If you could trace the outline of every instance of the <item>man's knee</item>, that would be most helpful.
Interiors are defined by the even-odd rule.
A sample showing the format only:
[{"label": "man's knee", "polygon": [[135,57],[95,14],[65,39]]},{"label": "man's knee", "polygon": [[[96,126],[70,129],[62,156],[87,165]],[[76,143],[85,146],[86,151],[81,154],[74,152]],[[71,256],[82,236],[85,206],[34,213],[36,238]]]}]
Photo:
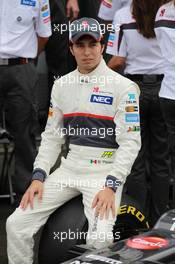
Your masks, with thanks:
[{"label": "man's knee", "polygon": [[17,214],[16,211],[8,217],[6,223],[6,228],[7,234],[14,233],[14,235],[17,231],[17,230],[22,228],[22,217]]}]

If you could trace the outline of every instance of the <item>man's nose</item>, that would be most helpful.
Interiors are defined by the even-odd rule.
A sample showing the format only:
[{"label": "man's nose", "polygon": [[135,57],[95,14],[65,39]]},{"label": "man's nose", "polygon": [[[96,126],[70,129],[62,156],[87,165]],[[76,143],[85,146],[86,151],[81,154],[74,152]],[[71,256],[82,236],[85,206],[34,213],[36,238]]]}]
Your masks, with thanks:
[{"label": "man's nose", "polygon": [[86,56],[90,54],[90,48],[89,47],[85,47],[84,49],[84,53]]}]

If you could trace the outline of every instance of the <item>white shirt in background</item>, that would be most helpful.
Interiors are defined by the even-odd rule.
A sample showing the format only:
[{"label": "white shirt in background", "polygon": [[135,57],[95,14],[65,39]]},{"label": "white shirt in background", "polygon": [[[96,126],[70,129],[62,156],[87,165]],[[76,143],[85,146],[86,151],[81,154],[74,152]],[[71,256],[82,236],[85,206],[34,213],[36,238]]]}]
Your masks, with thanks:
[{"label": "white shirt in background", "polygon": [[35,58],[37,55],[38,47],[38,43],[37,36],[44,37],[48,37],[51,35],[50,12],[49,4],[49,0],[0,0],[0,58],[13,58],[18,57],[31,58]]},{"label": "white shirt in background", "polygon": [[164,74],[165,76],[162,82],[161,89],[159,95],[161,97],[175,100],[175,10],[174,1],[172,1],[160,7],[160,9],[159,9],[156,17],[155,28],[156,35],[158,40],[164,60],[165,67]]},{"label": "white shirt in background", "polygon": [[123,7],[131,4],[132,0],[103,0],[100,7],[98,15],[99,17],[100,18],[108,21],[112,21],[114,17],[116,11],[122,8]]},{"label": "white shirt in background", "polygon": [[160,48],[156,39],[157,38],[148,39],[144,37],[137,31],[137,27],[135,19],[132,17],[131,8],[128,6],[123,8],[116,12],[113,23],[116,32],[111,32],[109,36],[107,48],[106,52],[111,55],[125,57],[126,61],[125,74],[163,74],[164,70],[163,63],[163,59],[161,53]]}]

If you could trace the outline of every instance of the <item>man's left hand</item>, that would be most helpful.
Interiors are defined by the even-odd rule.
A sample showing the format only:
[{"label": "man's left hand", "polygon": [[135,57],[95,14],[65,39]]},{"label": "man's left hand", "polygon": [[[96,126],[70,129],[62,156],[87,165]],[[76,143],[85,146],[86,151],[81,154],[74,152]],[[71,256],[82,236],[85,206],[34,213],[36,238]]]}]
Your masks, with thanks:
[{"label": "man's left hand", "polygon": [[76,0],[68,0],[66,7],[67,15],[67,16],[69,19],[71,21],[77,18],[79,13],[79,8],[78,1]]},{"label": "man's left hand", "polygon": [[114,219],[116,217],[115,206],[115,195],[114,191],[110,188],[109,187],[105,187],[105,189],[98,192],[94,199],[92,203],[92,208],[96,208],[95,211],[95,215],[99,215],[101,220],[102,219],[103,219],[105,214],[105,218],[108,219],[109,217],[109,213],[111,209],[112,211],[112,215]]}]

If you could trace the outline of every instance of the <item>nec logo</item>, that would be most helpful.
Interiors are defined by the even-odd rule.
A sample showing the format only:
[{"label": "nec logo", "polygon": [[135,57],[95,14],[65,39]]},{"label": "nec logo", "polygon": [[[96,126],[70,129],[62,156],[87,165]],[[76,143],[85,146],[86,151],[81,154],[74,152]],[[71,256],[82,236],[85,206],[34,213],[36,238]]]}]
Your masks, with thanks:
[{"label": "nec logo", "polygon": [[113,99],[113,97],[107,96],[103,96],[92,94],[90,100],[90,102],[95,103],[105,104],[112,105]]}]

